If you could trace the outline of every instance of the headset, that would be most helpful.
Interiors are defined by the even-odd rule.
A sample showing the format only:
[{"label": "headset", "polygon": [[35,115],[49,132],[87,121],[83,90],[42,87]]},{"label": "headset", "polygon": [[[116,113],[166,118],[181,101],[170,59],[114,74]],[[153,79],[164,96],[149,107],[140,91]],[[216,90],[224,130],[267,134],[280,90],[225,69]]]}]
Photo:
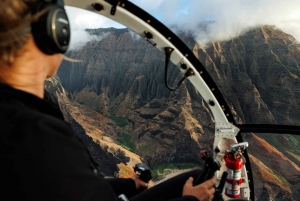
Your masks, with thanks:
[{"label": "headset", "polygon": [[46,13],[41,16],[38,20],[31,23],[31,31],[35,42],[39,49],[46,54],[51,55],[59,53],[65,53],[68,48],[70,40],[70,24],[66,13],[64,8],[64,4],[63,0],[38,0],[36,4],[31,11],[32,16],[33,15],[45,9],[46,9]]}]

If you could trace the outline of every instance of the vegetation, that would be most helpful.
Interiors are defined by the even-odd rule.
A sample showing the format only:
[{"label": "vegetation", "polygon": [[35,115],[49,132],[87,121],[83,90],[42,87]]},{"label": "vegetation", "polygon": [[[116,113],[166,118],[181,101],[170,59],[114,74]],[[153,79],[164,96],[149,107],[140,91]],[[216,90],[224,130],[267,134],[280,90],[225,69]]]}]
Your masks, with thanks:
[{"label": "vegetation", "polygon": [[290,160],[295,163],[299,166],[300,164],[300,150],[299,152],[300,144],[300,136],[294,135],[283,135],[286,136],[290,144],[289,146],[284,146],[278,139],[275,134],[256,134],[260,137],[264,139],[271,145],[279,151],[285,154],[289,159]]},{"label": "vegetation", "polygon": [[117,125],[121,127],[126,127],[124,126],[128,125],[127,119],[125,117],[119,116],[115,116],[115,115],[114,113],[110,113],[110,115],[108,116],[105,115],[106,117],[114,121]]},{"label": "vegetation", "polygon": [[147,145],[138,146],[140,147],[138,148],[141,153],[147,154],[149,151],[150,149],[151,151],[149,144],[145,144]]},{"label": "vegetation", "polygon": [[285,178],[279,175],[275,174],[273,174],[274,178],[281,184],[283,184],[287,182]]},{"label": "vegetation", "polygon": [[298,155],[294,153],[291,151],[287,151],[287,153],[289,153],[291,155],[300,162],[300,155]]},{"label": "vegetation", "polygon": [[288,138],[291,143],[294,147],[298,147],[300,145],[298,139],[292,135],[288,135]]},{"label": "vegetation", "polygon": [[136,144],[130,141],[131,140],[131,136],[130,135],[126,133],[122,133],[122,137],[118,139],[118,142],[120,142],[121,146],[126,149],[130,151],[134,151],[136,147],[135,145]]},{"label": "vegetation", "polygon": [[118,126],[123,127],[127,125],[128,125],[127,119],[126,118],[121,116],[117,116],[111,115],[109,118],[113,120]]},{"label": "vegetation", "polygon": [[152,172],[152,176],[154,179],[159,178],[160,175],[165,173],[165,171],[166,169],[177,170],[175,169],[180,170],[189,169],[195,167],[195,165],[186,163],[173,163],[169,164],[164,164],[157,166],[154,168],[153,168]]}]

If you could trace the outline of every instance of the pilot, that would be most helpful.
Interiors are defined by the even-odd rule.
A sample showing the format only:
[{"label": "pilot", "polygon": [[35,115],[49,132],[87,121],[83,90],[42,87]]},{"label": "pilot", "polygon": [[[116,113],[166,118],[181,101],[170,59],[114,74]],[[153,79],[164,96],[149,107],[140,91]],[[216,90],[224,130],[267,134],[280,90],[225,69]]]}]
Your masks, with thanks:
[{"label": "pilot", "polygon": [[0,139],[1,156],[0,171],[0,200],[73,200],[100,200],[109,201],[118,200],[118,195],[123,194],[132,201],[159,200],[175,200],[208,201],[212,199],[215,190],[212,186],[216,183],[214,178],[199,185],[193,185],[193,178],[198,177],[201,171],[197,170],[182,174],[147,190],[147,184],[136,175],[129,179],[122,179],[118,178],[104,179],[97,169],[97,165],[87,149],[76,135],[69,124],[65,121],[55,98],[44,89],[45,79],[53,77],[56,73],[69,44],[70,34],[69,23],[62,0],[0,0],[0,7]]}]

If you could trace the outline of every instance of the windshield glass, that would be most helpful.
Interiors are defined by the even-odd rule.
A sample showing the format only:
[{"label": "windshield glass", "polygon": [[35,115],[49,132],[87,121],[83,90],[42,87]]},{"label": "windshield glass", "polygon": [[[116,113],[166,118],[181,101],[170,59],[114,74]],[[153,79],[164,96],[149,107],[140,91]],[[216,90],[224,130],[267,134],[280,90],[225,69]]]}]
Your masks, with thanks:
[{"label": "windshield glass", "polygon": [[[68,11],[73,26],[72,45],[66,56],[79,60],[80,62],[63,62],[59,70],[56,82],[59,86],[55,90],[66,118],[76,129],[77,134],[82,138],[100,165],[100,169],[108,175],[127,177],[126,167],[132,167],[137,163],[142,161],[148,163],[153,169],[154,183],[159,182],[168,175],[196,167],[203,167],[203,162],[199,156],[199,150],[204,149],[212,153],[215,127],[214,118],[207,104],[189,81],[185,81],[176,92],[170,92],[166,87],[164,81],[165,56],[142,37],[137,35],[122,25],[107,22],[105,18],[86,13],[81,14],[77,9]],[[232,26],[221,26],[218,20],[223,19],[229,8],[223,4],[225,10],[217,16],[221,8],[213,10],[216,15],[204,15],[195,26],[182,26],[183,19],[197,22],[200,18],[189,16],[197,11],[195,2],[191,1],[178,12],[171,12],[183,3],[179,1],[172,7],[167,7],[170,12],[154,11],[170,4],[166,1],[160,0],[151,9],[145,1],[132,1],[150,13],[154,12],[156,18],[166,23],[186,44],[205,67],[220,89],[239,124],[271,124],[300,125],[299,101],[300,49],[298,32],[289,31],[266,19],[260,27],[257,21],[244,25],[232,19]],[[248,149],[254,177],[256,200],[278,200],[284,196],[294,201],[299,194],[298,184],[300,177],[299,159],[300,137],[292,135],[246,133],[241,136],[250,144]],[[175,86],[183,76],[175,65],[170,65],[168,75],[168,85]],[[253,6],[240,20],[247,21],[246,17],[257,7]],[[234,8],[245,8],[237,6],[250,6],[245,3],[233,3]],[[205,8],[211,8],[214,4],[208,3]],[[179,22],[171,21],[173,15]],[[238,14],[234,11],[231,19]],[[231,28],[233,33],[224,31]],[[291,174],[287,174],[287,170],[291,170]],[[254,15],[256,20],[260,15]],[[296,22],[295,27],[300,27]],[[279,165],[284,160],[284,165]]]},{"label": "windshield glass", "polygon": [[300,125],[298,108],[300,104],[298,86],[300,86],[299,78],[300,54],[300,14],[294,6],[300,4],[294,0],[287,3],[271,1],[272,2],[230,1],[223,2],[217,1],[202,2],[196,1],[179,1],[171,2],[158,0],[155,7],[144,1],[132,1],[147,11],[151,13],[158,19],[169,26],[192,50],[206,68],[220,89],[228,104],[238,116],[238,124],[273,124]]}]

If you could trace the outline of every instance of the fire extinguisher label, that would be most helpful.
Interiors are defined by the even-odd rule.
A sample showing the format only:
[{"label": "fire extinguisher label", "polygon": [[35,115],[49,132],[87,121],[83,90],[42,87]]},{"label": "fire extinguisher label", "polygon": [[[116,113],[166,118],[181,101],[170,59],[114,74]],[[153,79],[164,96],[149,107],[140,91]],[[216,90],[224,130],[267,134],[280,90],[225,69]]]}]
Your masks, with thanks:
[{"label": "fire extinguisher label", "polygon": [[241,170],[234,170],[233,173],[232,177],[233,176],[232,178],[235,180],[239,180],[241,177]]},{"label": "fire extinguisher label", "polygon": [[229,197],[231,197],[235,198],[239,197],[240,193],[240,189],[236,190],[234,190],[226,189],[226,190],[225,194]]},{"label": "fire extinguisher label", "polygon": [[226,170],[228,173],[228,178],[235,180],[239,180],[241,177],[241,169],[237,170],[233,170],[226,168]]}]

